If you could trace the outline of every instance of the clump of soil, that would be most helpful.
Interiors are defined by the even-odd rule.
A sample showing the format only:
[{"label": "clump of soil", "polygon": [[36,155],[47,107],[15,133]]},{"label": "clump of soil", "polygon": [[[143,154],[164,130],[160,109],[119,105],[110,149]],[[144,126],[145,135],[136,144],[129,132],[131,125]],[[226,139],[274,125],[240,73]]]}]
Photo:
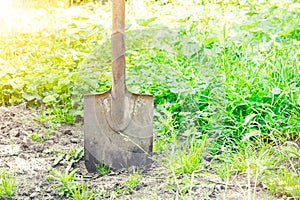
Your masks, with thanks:
[{"label": "clump of soil", "polygon": [[[7,169],[16,175],[17,191],[13,198],[14,199],[61,199],[53,189],[50,182],[46,180],[52,168],[52,164],[57,156],[57,152],[67,152],[73,149],[80,148],[83,144],[82,132],[80,128],[75,126],[65,125],[56,128],[50,127],[48,123],[41,124],[36,118],[38,113],[27,108],[25,104],[13,107],[0,107],[0,169]],[[32,135],[38,136],[35,140]]]},{"label": "clump of soil", "polygon": [[[47,123],[42,123],[35,119],[39,111],[28,109],[25,104],[21,105],[12,107],[0,107],[0,170],[5,168],[16,175],[17,190],[12,199],[28,200],[33,199],[41,200],[54,199],[69,199],[66,197],[60,196],[54,188],[56,182],[48,181],[48,177],[54,167],[59,170],[65,170],[70,163],[62,159],[61,162],[55,163],[55,161],[61,153],[65,153],[83,147],[83,133],[82,128],[74,125],[64,125],[58,126],[54,129]],[[133,191],[128,194],[116,193],[116,191],[122,189],[124,183],[132,173],[130,170],[112,172],[104,176],[88,173],[85,168],[83,158],[72,167],[78,168],[77,174],[81,175],[81,179],[91,188],[95,188],[95,191],[100,191],[103,195],[98,199],[112,198],[112,194],[116,194],[116,199],[175,199],[178,194],[182,195],[186,199],[226,199],[235,200],[246,199],[248,190],[247,185],[246,178],[237,175],[229,184],[225,184],[218,176],[208,175],[199,175],[191,176],[191,181],[186,188],[182,187],[172,180],[172,175],[168,173],[166,169],[158,163],[153,163],[152,168],[146,171],[140,171],[141,179],[138,185]],[[269,199],[269,194],[265,192],[261,185],[249,189],[256,190],[254,199]],[[178,182],[184,180],[179,177]]]}]

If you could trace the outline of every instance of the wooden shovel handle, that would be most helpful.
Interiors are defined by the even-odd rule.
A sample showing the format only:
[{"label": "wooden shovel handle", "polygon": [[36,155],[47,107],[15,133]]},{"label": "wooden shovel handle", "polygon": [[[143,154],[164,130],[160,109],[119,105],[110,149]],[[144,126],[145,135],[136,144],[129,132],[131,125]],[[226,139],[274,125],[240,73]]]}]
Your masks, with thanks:
[{"label": "wooden shovel handle", "polygon": [[120,96],[124,95],[126,90],[125,79],[125,35],[124,31],[125,23],[125,0],[112,0],[112,33],[111,37],[112,41],[112,95],[115,96]]}]

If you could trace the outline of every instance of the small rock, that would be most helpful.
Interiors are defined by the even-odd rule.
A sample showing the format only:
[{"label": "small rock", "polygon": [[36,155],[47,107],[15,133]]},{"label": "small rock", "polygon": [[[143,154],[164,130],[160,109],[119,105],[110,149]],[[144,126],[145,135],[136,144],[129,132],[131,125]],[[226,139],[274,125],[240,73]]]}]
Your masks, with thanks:
[{"label": "small rock", "polygon": [[36,187],[35,190],[36,192],[40,192],[41,191],[40,187]]},{"label": "small rock", "polygon": [[26,150],[28,149],[29,145],[24,142],[22,142],[21,145],[21,149],[25,151]]},{"label": "small rock", "polygon": [[28,159],[28,155],[21,153],[21,155],[20,153],[18,157],[23,159],[26,160]]},{"label": "small rock", "polygon": [[80,140],[77,138],[72,138],[69,140],[73,143],[77,143],[75,144],[80,143]]},{"label": "small rock", "polygon": [[[17,174],[15,175],[24,175],[28,173],[23,169],[19,168],[18,169],[15,173]],[[10,167],[12,167],[11,165]]]},{"label": "small rock", "polygon": [[54,143],[55,142],[51,139],[49,140],[46,141],[46,143],[50,144],[48,145],[53,145]]},{"label": "small rock", "polygon": [[44,191],[47,193],[52,193],[53,191],[51,187],[49,187]]},{"label": "small rock", "polygon": [[63,130],[62,133],[68,135],[72,135],[72,131],[69,129],[65,129],[67,130]]},{"label": "small rock", "polygon": [[44,148],[45,147],[41,144],[36,145],[34,146],[34,150],[37,152],[43,152]]},{"label": "small rock", "polygon": [[30,198],[34,198],[38,196],[38,193],[36,192],[34,192],[30,194]]},{"label": "small rock", "polygon": [[43,123],[44,128],[49,129],[50,127],[48,122],[44,122],[46,123]]},{"label": "small rock", "polygon": [[70,140],[67,138],[63,138],[61,141],[62,145],[65,145],[70,144]]},{"label": "small rock", "polygon": [[11,136],[16,137],[20,137],[20,131],[17,131]]},{"label": "small rock", "polygon": [[20,135],[20,131],[17,129],[13,129],[9,132],[10,136],[15,137],[19,137]]},{"label": "small rock", "polygon": [[30,138],[25,136],[24,138],[23,136],[23,143],[27,144],[28,145],[32,144],[33,143],[31,139]]}]

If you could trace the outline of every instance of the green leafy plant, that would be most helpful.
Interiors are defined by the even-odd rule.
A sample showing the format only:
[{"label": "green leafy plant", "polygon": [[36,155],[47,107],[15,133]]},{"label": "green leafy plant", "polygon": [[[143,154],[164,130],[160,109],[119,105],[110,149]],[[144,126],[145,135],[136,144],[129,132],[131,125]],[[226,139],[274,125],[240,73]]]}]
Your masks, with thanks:
[{"label": "green leafy plant", "polygon": [[[56,107],[55,103],[54,103],[50,105],[50,107],[42,109],[40,115],[37,115],[37,120],[41,122],[49,122],[50,125],[55,126],[55,124],[67,123],[68,124],[73,124],[75,119],[74,118],[74,117],[69,110],[70,110],[71,106],[69,109],[60,107]],[[45,104],[48,105],[48,103]]]},{"label": "green leafy plant", "polygon": [[101,162],[102,163],[97,164],[96,167],[97,170],[99,175],[102,176],[103,176],[110,173],[111,170],[110,167],[106,166],[105,164]]},{"label": "green leafy plant", "polygon": [[91,200],[95,199],[96,195],[96,194],[93,189],[91,190],[90,191],[89,187],[85,186],[83,182],[83,181],[80,183],[76,183],[76,186],[71,189],[72,198],[75,200]]},{"label": "green leafy plant", "polygon": [[267,184],[268,189],[272,192],[276,194],[283,194],[287,196],[291,196],[296,199],[300,198],[300,194],[299,190],[300,186],[299,182],[300,180],[300,176],[299,172],[292,172],[291,170],[287,169],[279,169],[276,174],[275,172],[271,177],[271,175],[267,177],[268,180],[263,181],[266,186]]},{"label": "green leafy plant", "polygon": [[276,173],[270,174],[269,174],[262,179],[260,180],[268,187],[271,192],[276,193],[282,193],[288,196],[291,196],[296,199],[300,198],[300,194],[299,190],[300,186],[299,182],[300,180],[300,172],[299,174],[300,166],[299,160],[300,158],[300,152],[299,145],[293,142],[287,142],[282,146],[278,147],[278,151],[281,158],[282,158],[281,165],[285,166],[278,169],[277,169]]},{"label": "green leafy plant", "polygon": [[[172,170],[171,175],[167,180],[168,182],[169,183],[165,185],[166,189],[167,189],[171,192],[179,199],[188,199],[193,197],[193,188],[198,185],[196,184],[198,183],[194,182],[195,178],[195,175],[200,171],[194,171],[190,174],[183,174],[181,177],[177,176],[174,170]],[[201,196],[205,197],[205,191]]]},{"label": "green leafy plant", "polygon": [[172,151],[174,152],[169,152],[165,153],[166,155],[166,160],[162,160],[170,171],[174,171],[176,175],[185,174],[190,174],[195,171],[199,170],[201,167],[201,156],[203,152],[205,146],[206,140],[207,135],[204,135],[201,139],[197,139],[193,137],[187,142],[187,146],[185,147],[180,147],[176,149],[175,145]]},{"label": "green leafy plant", "polygon": [[[229,176],[238,173],[247,175],[248,183],[252,182],[256,183],[255,187],[260,182],[266,185],[269,190],[275,193],[282,193],[295,198],[299,197],[298,189],[299,185],[298,183],[300,166],[293,162],[293,159],[298,159],[299,151],[292,145],[288,143],[285,147],[267,145],[258,140],[260,145],[250,144],[244,149],[237,153],[230,153],[226,155],[221,155],[217,157],[223,161],[225,161],[222,164],[218,163],[215,167],[220,176],[228,181]],[[252,195],[255,195],[255,188],[251,192],[251,187],[248,187],[248,197],[252,197]],[[259,149],[252,149],[257,147],[255,146],[260,146]]]},{"label": "green leafy plant", "polygon": [[42,141],[42,136],[39,134],[35,132],[31,134],[28,134],[28,137],[32,139],[33,141],[38,142]]},{"label": "green leafy plant", "polygon": [[60,170],[53,169],[48,177],[48,181],[52,181],[56,183],[55,184],[54,188],[58,193],[59,195],[68,197],[72,196],[72,192],[76,186],[75,182],[76,174],[77,169],[75,169],[70,172],[69,173],[66,169],[64,172],[58,171]]},{"label": "green leafy plant", "polygon": [[154,146],[154,151],[161,151],[167,149],[169,143],[175,142],[178,138],[178,132],[176,126],[176,120],[173,115],[171,111],[168,110],[169,103],[166,103],[162,105],[161,106],[156,114],[156,122],[155,126],[157,130],[157,134],[155,135]]},{"label": "green leafy plant", "polygon": [[11,174],[6,170],[1,170],[0,173],[0,197],[4,197],[11,198],[14,194],[15,193],[17,188],[16,183],[16,177],[12,174]]},{"label": "green leafy plant", "polygon": [[127,194],[131,194],[136,188],[140,182],[141,178],[141,177],[137,171],[135,172],[131,175],[129,177],[127,181],[126,180],[124,184],[125,188],[125,191],[122,193]]},{"label": "green leafy plant", "polygon": [[122,184],[117,186],[114,190],[110,192],[109,196],[114,199],[118,197],[120,195],[128,195],[132,194],[133,191],[137,189],[138,185],[139,184],[141,179],[141,175],[139,175],[138,171],[136,171],[132,174],[130,174],[130,175],[126,181]]},{"label": "green leafy plant", "polygon": [[76,200],[90,200],[95,198],[96,196],[94,189],[90,190],[89,187],[84,184],[83,180],[80,181],[82,182],[77,182],[76,179],[76,175],[77,169],[75,169],[70,172],[69,173],[66,169],[64,172],[58,171],[60,170],[53,169],[51,173],[48,177],[48,181],[52,181],[56,183],[55,184],[54,188],[58,193],[59,195],[69,197]]},{"label": "green leafy plant", "polygon": [[79,147],[81,148],[71,150],[65,153],[63,152],[57,152],[58,154],[54,161],[53,160],[52,166],[56,166],[57,165],[64,160],[68,162],[69,163],[66,169],[68,171],[72,169],[73,165],[83,158],[84,154],[84,147]]},{"label": "green leafy plant", "polygon": [[84,147],[79,147],[81,148],[70,150],[66,155],[66,159],[69,161],[73,162],[77,162],[83,158],[84,154]]}]

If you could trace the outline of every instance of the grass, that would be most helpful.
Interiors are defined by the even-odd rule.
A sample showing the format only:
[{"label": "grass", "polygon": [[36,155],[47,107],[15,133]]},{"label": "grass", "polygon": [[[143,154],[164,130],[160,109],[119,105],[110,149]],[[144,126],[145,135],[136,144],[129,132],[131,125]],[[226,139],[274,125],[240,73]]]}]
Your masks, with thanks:
[{"label": "grass", "polygon": [[[226,181],[232,175],[241,174],[245,174],[248,180],[249,186],[254,182],[254,189],[248,188],[248,198],[251,199],[255,198],[255,189],[260,182],[267,187],[272,193],[290,196],[290,195],[297,199],[299,196],[299,179],[300,175],[299,170],[299,154],[300,152],[298,146],[293,143],[287,143],[279,146],[262,143],[257,144],[257,142],[248,145],[247,148],[241,150],[237,153],[230,153],[218,156],[222,163],[217,163],[215,167],[220,176]],[[287,153],[292,152],[294,153]]]},{"label": "grass", "polygon": [[68,162],[68,166],[66,168],[66,172],[69,172],[70,170],[74,170],[73,167],[74,164],[78,162],[83,158],[84,154],[84,149],[85,148],[81,147],[77,149],[73,149],[67,152],[61,152],[59,151],[55,153],[58,153],[56,158],[54,160],[52,164],[52,166],[56,166],[62,162],[63,161],[64,161]]},{"label": "grass", "polygon": [[[262,183],[273,193],[299,198],[299,183],[300,79],[299,57],[300,33],[299,28],[300,20],[299,3],[295,1],[227,1],[146,1],[128,0],[127,4],[126,29],[126,44],[127,86],[133,92],[155,94],[155,112],[154,121],[155,135],[154,150],[171,159],[167,166],[175,186],[183,198],[189,187],[185,188],[192,176],[206,167],[202,162],[204,154],[209,155],[210,159],[221,167],[216,166],[215,171],[227,182],[231,174],[245,174],[250,183],[253,179],[255,184]],[[110,20],[110,4],[96,5],[90,3],[85,5],[68,7],[65,1],[48,1],[46,6],[31,0],[25,7],[43,7],[29,12],[19,7],[2,21],[0,49],[1,60],[0,105],[13,105],[25,102],[29,105],[47,108],[39,119],[53,121],[57,123],[73,123],[82,117],[82,95],[91,93],[107,91],[110,86]],[[249,199],[256,195],[252,191],[248,191]],[[179,176],[186,177],[185,181],[180,182]],[[18,22],[19,27],[9,26]]]},{"label": "grass", "polygon": [[74,200],[93,200],[96,196],[96,192],[95,194],[94,190],[89,190],[89,189],[83,182],[83,180],[81,183],[77,183],[75,188],[72,190],[71,191],[72,196]]},{"label": "grass", "polygon": [[98,174],[101,176],[103,176],[110,173],[111,171],[112,170],[103,163],[98,163],[100,164],[96,165],[96,169],[98,170]]},{"label": "grass", "polygon": [[32,138],[32,141],[38,142],[42,141],[42,136],[39,134],[35,132],[31,134],[28,134],[28,136],[31,140]]},{"label": "grass", "polygon": [[75,169],[70,172],[67,170],[63,171],[65,172],[58,171],[60,170],[53,169],[51,173],[48,177],[48,181],[54,181],[55,183],[55,189],[58,193],[59,195],[68,197],[72,196],[72,192],[74,188],[77,189],[76,185],[74,184],[76,176],[76,169]]},{"label": "grass", "polygon": [[140,182],[141,178],[141,176],[137,171],[135,172],[131,175],[129,177],[127,181],[126,180],[124,184],[125,188],[125,191],[123,192],[126,196],[126,194],[131,194],[137,187]]},{"label": "grass", "polygon": [[58,192],[59,195],[69,197],[75,200],[87,200],[94,199],[96,196],[96,192],[95,194],[94,189],[89,189],[89,187],[85,185],[85,184],[81,178],[81,182],[76,181],[76,173],[77,169],[75,169],[71,171],[65,170],[64,172],[58,171],[60,170],[53,169],[51,173],[48,177],[48,181],[52,181],[56,184],[55,185],[54,189]]},{"label": "grass", "polygon": [[201,165],[202,154],[204,151],[205,144],[206,140],[206,135],[205,135],[200,139],[195,139],[194,137],[190,139],[186,146],[178,145],[174,145],[172,148],[166,155],[162,162],[165,166],[177,175],[188,174],[190,174],[194,172],[199,170]]},{"label": "grass", "polygon": [[15,175],[11,174],[6,170],[3,170],[3,168],[0,172],[0,197],[4,197],[11,198],[17,190],[16,179]]}]

